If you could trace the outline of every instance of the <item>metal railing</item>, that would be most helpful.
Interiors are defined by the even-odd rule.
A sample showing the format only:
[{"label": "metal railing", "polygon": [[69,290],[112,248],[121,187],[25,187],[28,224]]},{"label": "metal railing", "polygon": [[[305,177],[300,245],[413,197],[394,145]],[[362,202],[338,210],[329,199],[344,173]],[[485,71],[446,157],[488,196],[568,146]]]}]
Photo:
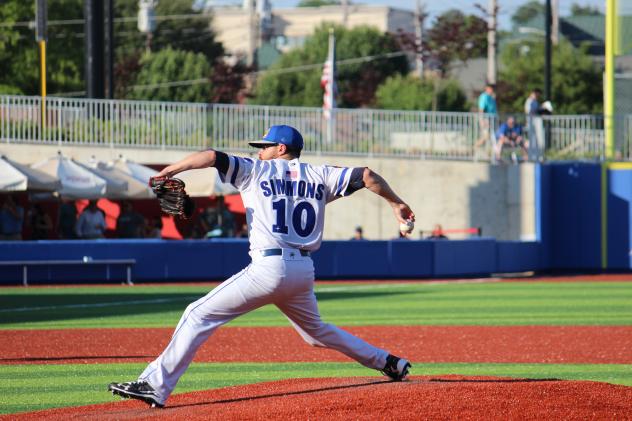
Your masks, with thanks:
[{"label": "metal railing", "polygon": [[[0,96],[0,142],[70,145],[196,150],[209,147],[230,151],[249,151],[247,141],[259,138],[271,124],[290,124],[303,134],[307,153],[398,157],[422,159],[494,160],[495,130],[499,124],[498,118],[474,113],[424,112],[360,109],[336,109],[333,120],[324,120],[321,108],[262,106],[55,98],[48,97],[43,104],[41,97]],[[529,159],[584,159],[603,160],[605,155],[604,116],[578,115],[574,116],[544,116],[526,120],[520,115],[529,143]],[[616,116],[616,159],[632,161],[632,115]]]}]

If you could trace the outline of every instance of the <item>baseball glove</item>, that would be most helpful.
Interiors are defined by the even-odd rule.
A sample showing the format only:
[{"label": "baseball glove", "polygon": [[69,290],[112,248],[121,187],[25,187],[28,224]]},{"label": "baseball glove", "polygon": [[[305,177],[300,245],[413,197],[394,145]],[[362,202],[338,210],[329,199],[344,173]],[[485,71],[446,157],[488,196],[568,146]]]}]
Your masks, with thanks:
[{"label": "baseball glove", "polygon": [[194,201],[186,194],[185,187],[185,183],[181,180],[177,178],[158,177],[154,177],[149,180],[149,185],[158,198],[160,206],[163,212],[186,219],[191,217],[195,209]]}]

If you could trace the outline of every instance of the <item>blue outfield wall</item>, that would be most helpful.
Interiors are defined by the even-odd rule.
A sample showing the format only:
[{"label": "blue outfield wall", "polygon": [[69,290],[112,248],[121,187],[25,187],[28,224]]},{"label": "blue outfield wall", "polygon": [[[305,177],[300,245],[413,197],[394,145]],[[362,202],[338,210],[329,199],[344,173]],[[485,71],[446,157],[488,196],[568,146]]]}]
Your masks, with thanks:
[{"label": "blue outfield wall", "polygon": [[[468,240],[428,240],[360,241],[324,241],[320,250],[313,254],[317,279],[386,279],[481,276],[501,271],[508,272],[531,270],[539,264],[538,243],[500,242],[493,239],[483,238]],[[19,260],[81,260],[85,255],[95,259],[136,259],[137,263],[133,270],[133,281],[223,280],[242,269],[249,263],[247,240],[215,240],[211,241],[193,240],[176,241],[160,240],[105,240],[83,241],[65,241],[0,242],[0,261]],[[105,267],[74,265],[70,266],[37,266],[29,269],[29,283],[46,283],[106,282]],[[0,274],[0,284],[20,284],[22,280],[21,267],[2,267]],[[121,282],[126,278],[123,266],[110,269],[110,282]]]},{"label": "blue outfield wall", "polygon": [[607,231],[605,236],[607,240],[607,248],[604,254],[606,267],[610,269],[624,269],[629,270],[632,266],[632,185],[632,163],[618,163],[608,165],[607,176],[607,184],[608,192],[606,205]]}]

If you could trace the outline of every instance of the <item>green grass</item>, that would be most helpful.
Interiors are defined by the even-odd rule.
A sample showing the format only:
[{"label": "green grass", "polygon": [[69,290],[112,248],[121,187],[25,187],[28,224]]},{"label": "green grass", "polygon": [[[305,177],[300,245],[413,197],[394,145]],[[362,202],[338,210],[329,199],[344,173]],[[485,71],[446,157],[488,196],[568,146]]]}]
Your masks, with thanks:
[{"label": "green grass", "polygon": [[[106,391],[107,384],[113,381],[126,381],[134,378],[145,368],[144,364],[73,364],[69,365],[13,365],[0,367],[0,413],[11,413],[67,406],[75,406],[114,401],[118,399]],[[198,363],[192,365],[182,378],[175,392],[179,393],[290,378],[372,376],[381,377],[378,373],[354,363],[238,363],[231,364],[218,363]],[[414,364],[414,375],[443,375],[447,374],[497,376],[536,379],[592,380],[632,386],[632,365],[614,364],[463,364]]]},{"label": "green grass", "polygon": [[[317,291],[321,313],[326,321],[345,326],[370,325],[632,325],[632,282],[548,282],[524,281],[520,282],[476,283],[424,283],[386,284],[380,283],[330,284],[318,286]],[[36,288],[0,288],[0,329],[122,327],[173,327],[188,304],[207,293],[212,287],[200,285],[177,286],[139,286]],[[287,320],[274,306],[267,306],[231,322],[230,326],[287,326]]]}]

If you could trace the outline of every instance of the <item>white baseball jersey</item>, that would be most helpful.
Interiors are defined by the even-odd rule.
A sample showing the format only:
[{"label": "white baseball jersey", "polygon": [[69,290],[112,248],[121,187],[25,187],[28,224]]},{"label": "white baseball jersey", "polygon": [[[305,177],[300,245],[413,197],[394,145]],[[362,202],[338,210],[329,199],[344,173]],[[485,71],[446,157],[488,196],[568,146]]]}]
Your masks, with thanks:
[{"label": "white baseball jersey", "polygon": [[222,181],[230,183],[240,191],[246,210],[251,250],[274,248],[296,248],[311,251],[317,250],[321,243],[324,227],[325,205],[330,202],[346,194],[352,169],[347,167],[315,166],[301,162],[297,159],[290,160],[278,159],[262,161],[228,155],[229,167],[226,173],[219,172]]}]

